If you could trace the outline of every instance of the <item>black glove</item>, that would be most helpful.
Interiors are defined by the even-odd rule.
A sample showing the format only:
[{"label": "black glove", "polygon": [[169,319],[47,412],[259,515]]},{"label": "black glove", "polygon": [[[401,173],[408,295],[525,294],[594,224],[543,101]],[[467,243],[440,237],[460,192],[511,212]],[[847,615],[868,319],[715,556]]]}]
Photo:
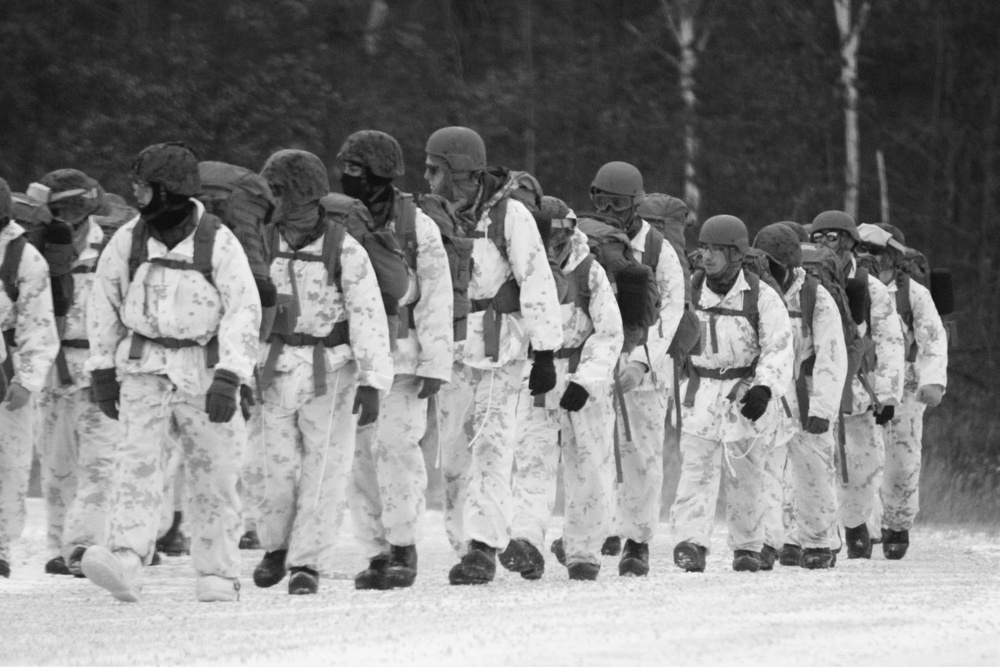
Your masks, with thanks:
[{"label": "black glove", "polygon": [[875,412],[875,421],[878,426],[882,426],[890,422],[894,416],[894,405],[883,405],[881,410]]},{"label": "black glove", "polygon": [[352,414],[358,414],[360,409],[360,415],[358,419],[358,426],[361,427],[374,423],[377,419],[379,415],[379,403],[378,390],[372,387],[366,386],[359,386],[356,392]]},{"label": "black glove", "polygon": [[529,378],[529,389],[532,396],[546,393],[554,388],[556,383],[556,373],[554,365],[554,352],[536,350],[534,353],[534,358]]},{"label": "black glove", "polygon": [[241,383],[239,378],[235,373],[222,369],[216,369],[213,381],[206,393],[206,409],[210,423],[227,423],[233,419],[237,409],[237,396],[240,391]]},{"label": "black glove", "polygon": [[116,378],[116,371],[113,367],[108,369],[99,369],[92,371],[90,390],[92,402],[110,419],[118,420],[119,416],[118,403],[120,392],[120,385]]},{"label": "black glove", "polygon": [[755,422],[765,413],[768,404],[771,398],[771,391],[767,386],[757,385],[750,388],[745,394],[740,401],[743,406],[740,413],[746,418]]},{"label": "black glove", "polygon": [[245,420],[249,420],[251,415],[251,408],[256,405],[256,402],[253,394],[253,390],[247,384],[242,384],[240,387],[240,408]]},{"label": "black glove", "polygon": [[576,412],[583,408],[589,397],[589,392],[580,385],[574,382],[570,382],[567,387],[560,401],[560,407],[570,412]]},{"label": "black glove", "polygon": [[805,432],[812,434],[824,434],[830,429],[830,421],[827,419],[821,418],[814,416],[809,416],[804,427]]},{"label": "black glove", "polygon": [[418,394],[418,399],[425,399],[437,394],[443,384],[442,380],[434,378],[419,377],[418,379],[422,380],[422,384]]}]

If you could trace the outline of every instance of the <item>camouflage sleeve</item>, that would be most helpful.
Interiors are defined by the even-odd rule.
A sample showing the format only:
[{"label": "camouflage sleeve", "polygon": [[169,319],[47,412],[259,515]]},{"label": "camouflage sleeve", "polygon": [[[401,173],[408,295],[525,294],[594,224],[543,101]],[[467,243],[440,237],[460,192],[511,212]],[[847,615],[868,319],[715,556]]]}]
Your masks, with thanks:
[{"label": "camouflage sleeve", "polygon": [[760,351],[753,384],[769,386],[773,397],[782,396],[790,384],[794,359],[793,335],[787,310],[781,297],[769,286],[761,280],[758,300],[759,318],[758,340]]},{"label": "camouflage sleeve", "polygon": [[212,254],[213,278],[220,295],[223,310],[218,335],[220,357],[217,367],[237,374],[244,383],[248,383],[253,373],[253,368],[257,358],[261,317],[261,308],[259,296],[247,256],[232,231],[221,225],[216,234],[215,246]]},{"label": "camouflage sleeve", "polygon": [[130,282],[128,264],[132,240],[134,221],[117,230],[99,258],[87,309],[87,328],[90,345],[90,354],[85,366],[88,371],[116,367],[115,354],[120,341],[126,337],[127,331],[120,318],[120,310]]},{"label": "camouflage sleeve", "polygon": [[638,361],[656,370],[661,370],[671,366],[667,352],[683,313],[685,298],[685,287],[683,271],[676,251],[669,242],[664,241],[658,261],[655,276],[661,299],[660,317],[658,323],[651,328],[646,346],[638,346],[629,355],[628,361]]},{"label": "camouflage sleeve", "polygon": [[577,382],[592,395],[597,395],[600,387],[610,383],[614,367],[621,352],[624,339],[621,317],[616,298],[605,270],[594,260],[590,265],[589,282],[590,294],[589,314],[593,327],[593,332],[586,340],[583,347],[580,363],[575,373],[569,375],[568,380]]},{"label": "camouflage sleeve", "polygon": [[16,371],[13,380],[32,392],[41,390],[60,346],[53,309],[48,265],[34,246],[27,244],[24,249],[18,271],[19,293],[17,304],[17,317],[15,339],[17,346],[14,362]]},{"label": "camouflage sleeve", "polygon": [[420,349],[416,375],[449,381],[451,377],[454,351],[453,318],[454,299],[449,262],[443,244],[439,228],[428,216],[418,211],[416,216],[417,248],[416,270],[420,293],[420,297],[414,307],[414,315],[417,339]]},{"label": "camouflage sleeve", "polygon": [[843,322],[837,305],[825,287],[819,284],[816,294],[816,302],[811,326],[813,350],[816,358],[812,377],[812,386],[809,396],[809,415],[831,420],[838,416],[847,374],[847,354],[843,331]]},{"label": "camouflage sleeve", "polygon": [[903,389],[905,356],[901,324],[896,310],[894,297],[881,282],[871,276],[868,281],[871,300],[871,315],[872,337],[876,346],[877,364],[874,374],[874,391],[879,401],[884,404],[898,405],[901,401]]},{"label": "camouflage sleeve", "polygon": [[913,332],[917,345],[916,371],[919,385],[937,384],[943,387],[947,387],[947,371],[948,357],[947,338],[943,323],[934,303],[930,292],[922,285],[911,279],[910,301],[913,314]]},{"label": "camouflage sleeve", "polygon": [[531,338],[531,343],[535,350],[559,350],[562,344],[561,312],[554,279],[549,266],[546,252],[536,225],[531,215],[520,202],[512,199],[508,201],[504,232],[507,242],[507,252],[512,272],[520,287],[521,313]]},{"label": "camouflage sleeve", "polygon": [[345,310],[348,316],[350,342],[358,369],[358,384],[375,388],[386,393],[392,384],[393,366],[388,336],[388,326],[378,284],[370,261],[362,246],[349,235],[345,235],[341,252],[341,284],[343,291]]}]

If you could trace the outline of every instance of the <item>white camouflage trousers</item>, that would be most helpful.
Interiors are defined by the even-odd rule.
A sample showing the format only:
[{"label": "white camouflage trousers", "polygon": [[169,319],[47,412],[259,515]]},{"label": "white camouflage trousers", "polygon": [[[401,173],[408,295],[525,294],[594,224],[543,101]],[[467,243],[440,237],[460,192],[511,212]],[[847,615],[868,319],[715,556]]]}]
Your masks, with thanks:
[{"label": "white camouflage trousers", "polygon": [[926,405],[918,401],[914,392],[905,391],[901,405],[897,407],[894,419],[885,427],[885,464],[881,487],[881,499],[883,507],[881,526],[896,531],[911,530],[919,508],[919,478],[921,466],[923,421]]},{"label": "white camouflage trousers", "polygon": [[763,472],[766,450],[756,438],[727,443],[708,440],[683,432],[680,441],[681,473],[676,498],[669,515],[674,543],[686,541],[709,548],[724,459],[728,468],[726,476],[728,545],[731,550],[747,550],[759,552],[764,544],[764,515],[765,509]]},{"label": "white camouflage trousers", "polygon": [[336,571],[332,553],[346,510],[346,493],[355,446],[357,418],[352,412],[357,383],[356,365],[351,363],[327,374],[327,394],[315,396],[312,365],[302,365],[291,371],[275,373],[274,383],[262,393],[262,410],[254,417],[248,448],[250,455],[244,474],[248,497],[255,507],[258,535],[266,552],[287,549],[286,563],[288,567],[308,567],[327,574]]},{"label": "white camouflage trousers", "polygon": [[882,429],[876,425],[873,413],[869,411],[861,414],[844,417],[844,433],[848,482],[845,485],[839,466],[837,474],[840,510],[840,521],[846,528],[853,528],[867,522],[873,511],[877,497],[884,463],[885,451]]},{"label": "white camouflage trousers", "polygon": [[8,410],[8,403],[0,403],[0,560],[10,562],[12,545],[20,538],[26,519],[26,500],[32,461],[33,437],[33,424],[36,411],[34,394],[27,404],[16,411]]},{"label": "white camouflage trousers", "polygon": [[617,417],[623,482],[616,484],[616,511],[614,533],[625,539],[631,539],[636,542],[647,543],[653,539],[660,520],[663,479],[663,459],[666,417],[670,398],[669,392],[663,392],[644,385],[624,395],[632,434],[631,443],[626,440],[622,416]]},{"label": "white camouflage trousers", "polygon": [[47,510],[47,546],[50,558],[60,555],[67,559],[76,547],[105,543],[109,506],[111,498],[116,452],[124,432],[120,422],[108,418],[90,400],[87,388],[70,393],[43,392],[39,401],[41,422],[37,441],[41,466],[43,491]]},{"label": "white camouflage trousers", "polygon": [[362,546],[364,557],[369,559],[389,552],[390,545],[407,546],[416,544],[420,537],[426,501],[427,473],[420,441],[426,429],[427,419],[427,399],[417,398],[423,382],[414,375],[395,376],[390,392],[381,404],[378,423],[357,429],[356,439],[349,493],[349,505],[357,536]]},{"label": "white camouflage trousers", "polygon": [[188,526],[193,567],[199,576],[212,575],[232,579],[239,577],[241,560],[238,547],[241,508],[236,486],[246,425],[239,411],[229,423],[217,424],[209,422],[205,407],[205,395],[182,392],[167,378],[159,375],[125,375],[121,383],[120,416],[125,435],[118,447],[109,529],[108,546],[113,550],[128,549],[140,556],[148,566],[160,527],[164,485],[164,447],[168,447],[167,434],[175,431],[183,454],[186,488],[190,490]]},{"label": "white camouflage trousers", "polygon": [[812,434],[801,431],[792,437],[787,444],[776,447],[766,455],[764,465],[764,497],[767,504],[765,516],[765,543],[778,550],[785,543],[798,545],[804,548],[831,548],[836,542],[837,498],[834,461],[834,426],[826,434]]},{"label": "white camouflage trousers", "polygon": [[511,478],[516,421],[516,410],[524,361],[516,361],[497,369],[483,370],[456,364],[451,382],[443,386],[438,396],[439,443],[445,491],[445,526],[451,545],[459,556],[464,555],[471,540],[476,540],[502,551],[509,542],[512,517]]}]

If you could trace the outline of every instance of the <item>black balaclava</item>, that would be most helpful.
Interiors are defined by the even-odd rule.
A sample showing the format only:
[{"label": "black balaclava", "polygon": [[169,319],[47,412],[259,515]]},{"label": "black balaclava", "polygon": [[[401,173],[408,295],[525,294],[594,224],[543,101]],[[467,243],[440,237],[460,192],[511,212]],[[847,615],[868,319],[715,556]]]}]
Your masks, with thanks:
[{"label": "black balaclava", "polygon": [[169,192],[159,182],[150,183],[153,193],[149,203],[140,209],[141,216],[151,228],[153,236],[164,243],[168,248],[172,248],[192,232],[196,222],[192,214],[195,207],[194,203],[187,196]]},{"label": "black balaclava", "polygon": [[727,246],[725,251],[728,262],[726,268],[714,275],[708,275],[706,272],[706,283],[711,290],[717,294],[723,296],[727,294],[734,285],[742,267],[743,254],[738,248]]},{"label": "black balaclava", "polygon": [[343,193],[348,196],[362,201],[372,214],[377,226],[381,227],[387,223],[392,213],[392,197],[393,191],[391,185],[393,179],[379,176],[375,174],[366,165],[363,176],[355,176],[343,173],[340,178]]}]

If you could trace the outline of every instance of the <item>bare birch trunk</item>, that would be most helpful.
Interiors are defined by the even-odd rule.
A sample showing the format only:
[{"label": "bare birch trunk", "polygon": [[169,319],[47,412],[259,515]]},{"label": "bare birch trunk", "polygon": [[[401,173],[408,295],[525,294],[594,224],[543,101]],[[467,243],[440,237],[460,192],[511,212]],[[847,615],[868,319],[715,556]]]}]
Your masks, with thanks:
[{"label": "bare birch trunk", "polygon": [[698,63],[698,54],[695,47],[695,36],[694,17],[685,12],[678,20],[678,40],[680,47],[680,86],[685,108],[684,117],[685,161],[684,199],[695,220],[700,220],[699,212],[701,196],[697,181],[697,161],[699,157],[700,145],[696,130],[696,109],[697,97],[694,89],[695,83],[694,73]]},{"label": "bare birch trunk", "polygon": [[524,169],[534,175],[536,167],[536,128],[537,124],[535,94],[536,75],[534,66],[533,51],[533,15],[534,7],[533,0],[521,0],[519,4],[520,28],[524,60],[523,86],[526,93],[523,97],[526,107],[526,124],[523,132],[524,154]]},{"label": "bare birch trunk", "polygon": [[887,178],[883,151],[877,150],[876,154],[878,172],[880,187],[881,217],[881,223],[890,224],[890,216]]},{"label": "bare birch trunk", "polygon": [[856,85],[857,77],[857,56],[860,40],[860,33],[863,28],[869,6],[866,2],[862,5],[857,21],[852,20],[851,0],[833,0],[834,8],[840,35],[840,52],[842,61],[841,82],[844,88],[845,104],[845,166],[844,170],[845,186],[844,211],[856,219],[858,211],[858,204],[860,172],[859,141],[857,110],[858,94]]}]

